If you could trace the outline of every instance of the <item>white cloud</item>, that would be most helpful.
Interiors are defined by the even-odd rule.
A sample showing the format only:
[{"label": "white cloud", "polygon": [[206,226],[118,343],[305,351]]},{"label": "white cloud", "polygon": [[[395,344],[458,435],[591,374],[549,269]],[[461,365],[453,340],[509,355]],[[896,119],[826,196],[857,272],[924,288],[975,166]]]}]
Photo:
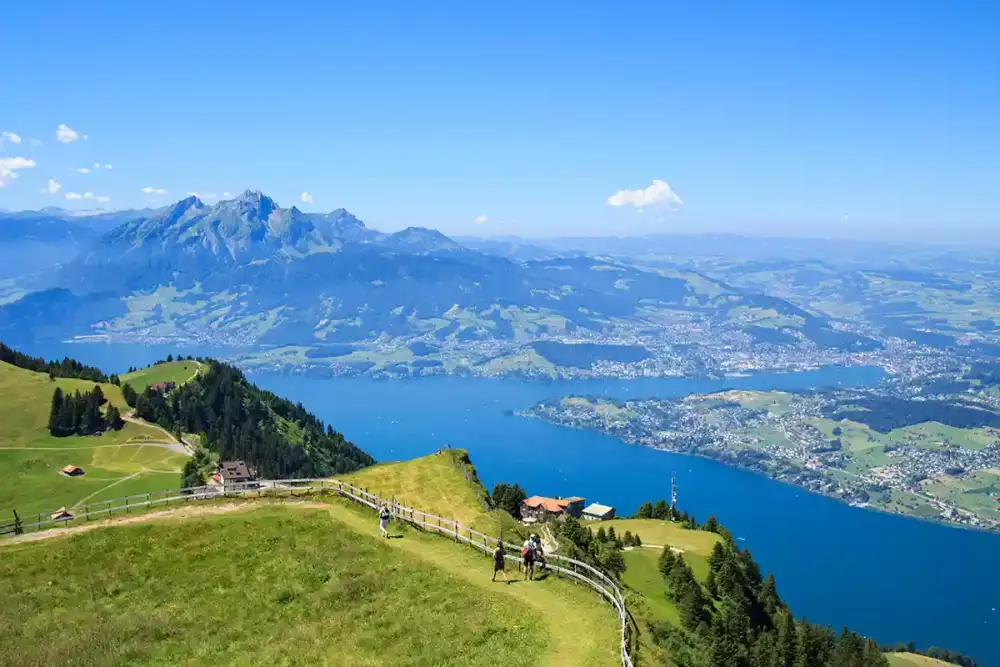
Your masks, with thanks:
[{"label": "white cloud", "polygon": [[313,203],[313,197],[310,193],[306,192],[301,193],[301,198],[302,202],[307,203]]},{"label": "white cloud", "polygon": [[163,188],[145,187],[140,191],[146,194],[156,195],[158,196],[163,195],[167,195],[168,191]]},{"label": "white cloud", "polygon": [[49,178],[46,191],[50,194],[55,194],[59,192],[61,188],[61,186],[54,178]]},{"label": "white cloud", "polygon": [[482,224],[488,221],[488,217],[484,215],[480,215],[473,220],[474,223],[478,224]]},{"label": "white cloud", "polygon": [[74,171],[81,174],[89,174],[91,170],[88,168],[75,168]]},{"label": "white cloud", "polygon": [[71,200],[92,200],[103,203],[111,201],[110,197],[102,195],[95,195],[89,191],[82,194],[73,192],[68,192],[65,196],[66,199]]},{"label": "white cloud", "polygon": [[95,162],[93,165],[93,170],[102,170],[100,169],[109,170],[113,169],[111,164],[103,164],[99,162]]},{"label": "white cloud", "polygon": [[615,207],[630,205],[637,208],[648,207],[664,207],[677,210],[684,203],[665,181],[655,179],[647,188],[632,190],[619,190],[607,200],[607,204]]},{"label": "white cloud", "polygon": [[[56,133],[56,139],[61,143],[70,143],[78,140],[80,136],[76,131],[64,124],[60,124],[57,128]],[[86,140],[86,135],[83,136]]]},{"label": "white cloud", "polygon": [[0,158],[0,178],[17,178],[16,170],[36,167],[36,163],[32,160],[21,157],[12,157],[10,158]]},{"label": "white cloud", "polygon": [[188,196],[193,196],[198,198],[204,201],[207,200],[216,199],[217,195],[214,193],[208,193],[202,194],[193,190],[192,192],[187,192]]},{"label": "white cloud", "polygon": [[16,144],[20,144],[22,140],[20,136],[15,133],[7,131],[2,131],[4,132],[0,132],[0,141],[5,140],[11,143]]}]

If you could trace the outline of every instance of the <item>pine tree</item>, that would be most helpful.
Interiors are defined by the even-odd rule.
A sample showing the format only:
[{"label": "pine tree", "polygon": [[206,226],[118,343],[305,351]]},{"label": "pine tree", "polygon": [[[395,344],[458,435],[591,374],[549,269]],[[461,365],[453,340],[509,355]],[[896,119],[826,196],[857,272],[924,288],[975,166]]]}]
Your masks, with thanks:
[{"label": "pine tree", "polygon": [[669,509],[665,500],[661,499],[656,501],[652,511],[652,518],[661,520],[665,520],[669,518]]},{"label": "pine tree", "polygon": [[653,504],[647,501],[640,506],[636,514],[636,518],[647,519],[653,518]]},{"label": "pine tree", "polygon": [[124,426],[124,422],[121,417],[119,409],[115,405],[110,405],[107,410],[106,420],[109,427],[115,430],[119,430]]},{"label": "pine tree", "polygon": [[710,569],[707,576],[705,584],[706,590],[711,598],[718,598],[719,594],[716,582],[715,571]]},{"label": "pine tree", "polygon": [[778,634],[778,663],[779,667],[795,667],[795,663],[798,649],[798,638],[793,617],[786,609],[782,614],[779,621]]},{"label": "pine tree", "polygon": [[717,520],[714,515],[708,517],[708,519],[704,525],[703,530],[714,533],[718,532],[718,528],[719,528]]},{"label": "pine tree", "polygon": [[49,432],[53,435],[60,435],[60,430],[59,417],[62,407],[64,398],[62,390],[58,387],[54,390],[51,404],[48,425]]}]

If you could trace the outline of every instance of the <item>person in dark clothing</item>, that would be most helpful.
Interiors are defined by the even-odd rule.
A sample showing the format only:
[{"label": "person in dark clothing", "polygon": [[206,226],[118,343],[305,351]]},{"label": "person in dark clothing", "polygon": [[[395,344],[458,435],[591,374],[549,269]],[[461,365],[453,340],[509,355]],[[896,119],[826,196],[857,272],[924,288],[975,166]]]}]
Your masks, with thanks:
[{"label": "person in dark clothing", "polygon": [[505,569],[505,560],[504,551],[499,541],[493,553],[493,574],[492,581],[496,582],[496,574],[499,572],[503,577],[505,583],[509,584],[510,582],[506,576]]}]

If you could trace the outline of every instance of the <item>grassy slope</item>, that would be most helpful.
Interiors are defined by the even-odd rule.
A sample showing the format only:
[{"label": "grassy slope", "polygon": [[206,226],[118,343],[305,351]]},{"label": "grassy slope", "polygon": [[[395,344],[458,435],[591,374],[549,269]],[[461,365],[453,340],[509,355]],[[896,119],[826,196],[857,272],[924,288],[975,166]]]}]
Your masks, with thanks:
[{"label": "grassy slope", "polygon": [[157,365],[130,373],[121,376],[121,382],[130,384],[137,392],[142,392],[151,384],[171,381],[179,385],[191,379],[199,370],[201,366],[200,362],[190,360],[182,360]]},{"label": "grassy slope", "polygon": [[16,656],[17,665],[65,664],[86,654],[88,664],[252,664],[409,665],[436,664],[489,665],[526,661],[532,664],[596,667],[617,665],[617,623],[607,606],[582,586],[553,578],[509,585],[491,582],[488,556],[440,537],[396,525],[392,531],[402,539],[381,540],[373,513],[335,498],[327,502],[243,503],[224,517],[212,503],[175,510],[189,514],[203,508],[213,517],[172,520],[146,515],[135,525],[99,529],[31,544],[0,544],[0,665],[11,664],[2,656]]},{"label": "grassy slope", "polygon": [[303,664],[357,665],[494,664],[525,660],[538,665],[550,643],[548,628],[526,612],[508,586],[477,584],[442,569],[412,549],[398,548],[396,542],[421,543],[435,538],[410,536],[388,543],[360,533],[326,511],[285,507],[259,508],[249,514],[98,530],[54,542],[4,548],[0,579],[0,637],[0,664],[43,665],[76,663],[152,665],[183,664],[240,665]]},{"label": "grassy slope", "polygon": [[920,655],[908,653],[889,653],[885,655],[889,661],[890,667],[952,667],[950,663]]},{"label": "grassy slope", "polygon": [[[628,589],[629,607],[638,624],[640,653],[643,665],[667,665],[663,651],[652,642],[646,629],[648,623],[665,621],[674,625],[680,625],[679,610],[673,602],[667,598],[664,580],[658,569],[658,560],[663,550],[659,548],[645,546],[624,552],[626,570],[622,577],[622,581]],[[617,534],[622,535],[627,530],[638,534],[646,545],[667,545],[683,550],[682,556],[692,568],[697,579],[704,581],[708,573],[708,558],[715,543],[720,539],[717,535],[703,531],[687,530],[677,524],[651,519],[618,519],[596,523],[597,527],[614,527]],[[593,523],[587,526],[597,530]]]},{"label": "grassy slope", "polygon": [[698,530],[686,530],[678,524],[672,524],[666,521],[651,519],[614,519],[614,520],[584,524],[596,531],[598,527],[608,528],[613,527],[620,538],[627,530],[634,534],[638,533],[643,543],[662,546],[667,545],[686,551],[690,551],[706,556],[710,555],[713,546],[720,538],[715,534]]},{"label": "grassy slope", "polygon": [[379,464],[339,478],[387,498],[395,497],[398,502],[447,518],[455,519],[464,525],[491,536],[498,535],[502,523],[505,540],[523,539],[528,531],[504,511],[485,511],[481,500],[485,493],[482,488],[467,481],[463,473],[464,465],[458,459],[465,454],[464,450],[443,450],[437,453],[409,461]]},{"label": "grassy slope", "polygon": [[[0,401],[5,407],[0,437],[0,473],[5,477],[0,489],[0,523],[11,520],[10,509],[18,509],[24,518],[39,511],[50,511],[64,505],[71,506],[89,497],[93,500],[166,488],[177,483],[184,456],[163,447],[141,446],[143,442],[164,442],[164,435],[157,430],[128,422],[121,431],[110,431],[98,436],[56,438],[48,434],[47,423],[52,393],[57,385],[65,391],[89,391],[95,383],[73,379],[49,380],[48,376],[0,363]],[[127,409],[119,388],[109,384],[101,384],[102,389],[109,402],[123,411]],[[85,470],[85,476],[68,478],[57,473],[65,465],[77,465]]]}]

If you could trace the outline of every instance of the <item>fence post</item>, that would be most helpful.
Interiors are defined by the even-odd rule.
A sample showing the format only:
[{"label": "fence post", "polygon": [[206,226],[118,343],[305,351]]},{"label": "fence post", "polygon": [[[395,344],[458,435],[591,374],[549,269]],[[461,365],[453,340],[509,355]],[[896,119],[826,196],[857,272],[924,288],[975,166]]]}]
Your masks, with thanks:
[{"label": "fence post", "polygon": [[129,506],[129,499],[127,495],[125,498],[125,510],[126,514],[130,513]]},{"label": "fence post", "polygon": [[456,542],[459,541],[459,523],[457,519],[454,520],[455,528],[455,536]]},{"label": "fence post", "polygon": [[14,517],[14,534],[19,535],[23,534],[23,529],[21,520],[18,515],[16,510],[13,511]]}]

